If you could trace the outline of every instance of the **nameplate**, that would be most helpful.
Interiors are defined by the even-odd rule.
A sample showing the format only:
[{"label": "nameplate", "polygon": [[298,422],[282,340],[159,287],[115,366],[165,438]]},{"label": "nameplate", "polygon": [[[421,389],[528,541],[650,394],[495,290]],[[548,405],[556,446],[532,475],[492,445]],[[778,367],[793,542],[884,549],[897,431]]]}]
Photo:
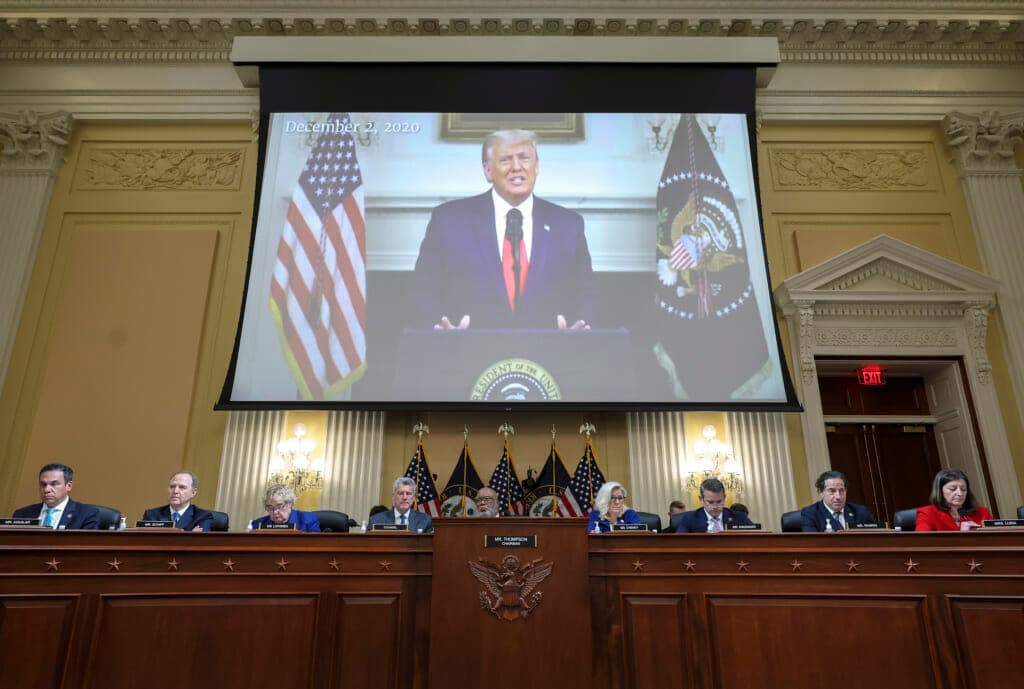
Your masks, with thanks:
[{"label": "nameplate", "polygon": [[993,519],[989,520],[984,520],[982,523],[984,527],[1024,527],[1024,519]]},{"label": "nameplate", "polygon": [[521,536],[494,535],[485,535],[485,548],[537,548],[537,535]]},{"label": "nameplate", "polygon": [[757,531],[761,530],[762,526],[760,523],[753,523],[749,524],[726,524],[726,529],[732,531]]},{"label": "nameplate", "polygon": [[396,524],[385,524],[377,523],[372,525],[372,531],[379,531],[404,532],[409,530],[408,525]]},{"label": "nameplate", "polygon": [[881,525],[876,523],[863,523],[859,524],[851,524],[847,527],[852,530],[880,530],[885,528]]},{"label": "nameplate", "polygon": [[41,519],[37,518],[19,518],[9,517],[7,518],[0,518],[0,526],[7,527],[41,527]]},{"label": "nameplate", "polygon": [[648,524],[611,524],[609,528],[613,531],[648,531]]},{"label": "nameplate", "polygon": [[292,523],[283,523],[279,524],[270,522],[271,523],[261,523],[259,529],[262,530],[296,530],[296,524]]},{"label": "nameplate", "polygon": [[154,520],[137,520],[136,525],[137,528],[174,528],[174,524],[172,521]]}]

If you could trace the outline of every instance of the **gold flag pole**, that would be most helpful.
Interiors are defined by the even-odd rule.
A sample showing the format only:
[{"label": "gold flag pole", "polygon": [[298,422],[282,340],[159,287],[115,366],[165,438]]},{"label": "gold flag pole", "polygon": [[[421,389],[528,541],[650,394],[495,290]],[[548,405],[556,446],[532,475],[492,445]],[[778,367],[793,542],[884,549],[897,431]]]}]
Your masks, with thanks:
[{"label": "gold flag pole", "polygon": [[556,445],[556,427],[553,423],[551,431],[552,441],[552,490],[551,494],[552,498],[552,517],[556,517],[558,512],[557,507],[558,500],[557,497],[557,461],[558,459]]},{"label": "gold flag pole", "polygon": [[468,476],[468,463],[469,459],[468,454],[468,425],[464,425],[464,446],[463,453],[465,460],[463,463],[463,490],[460,503],[460,516],[466,516],[466,492]]}]

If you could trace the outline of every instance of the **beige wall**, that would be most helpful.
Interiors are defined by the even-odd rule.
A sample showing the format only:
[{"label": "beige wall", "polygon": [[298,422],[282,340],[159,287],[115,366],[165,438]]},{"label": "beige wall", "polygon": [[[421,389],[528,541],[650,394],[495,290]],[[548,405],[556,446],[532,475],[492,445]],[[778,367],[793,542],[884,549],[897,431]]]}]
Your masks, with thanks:
[{"label": "beige wall", "polygon": [[256,158],[249,123],[181,126],[82,125],[77,128],[55,188],[0,404],[0,475],[2,512],[38,499],[34,481],[40,465],[59,458],[77,470],[73,494],[77,499],[117,507],[134,519],[144,508],[164,503],[166,478],[182,466],[200,476],[200,503],[213,504],[225,417],[212,411],[224,378],[238,314],[250,229]]},{"label": "beige wall", "polygon": [[[199,504],[213,504],[225,418],[212,410],[224,379],[238,316],[248,248],[255,172],[255,152],[249,122],[181,125],[79,124],[57,182],[0,403],[0,513],[35,500],[35,474],[41,464],[59,457],[77,468],[76,498],[117,507],[133,517],[146,507],[163,503],[165,478],[180,466],[196,471],[202,482]],[[824,126],[767,124],[760,130],[760,176],[767,252],[774,284],[879,233],[889,234],[968,266],[981,269],[959,181],[937,124],[905,127],[865,125]],[[404,472],[415,445],[412,424],[424,420],[432,430],[426,441],[430,465],[442,489],[458,457],[466,425],[474,463],[486,482],[502,453],[497,427],[506,420],[517,428],[512,444],[517,470],[540,469],[549,451],[553,423],[562,459],[571,472],[584,448],[578,425],[589,420],[599,428],[594,443],[606,475],[629,485],[628,442],[623,413],[499,413],[397,412],[387,416],[380,501],[388,503],[391,479]],[[988,344],[1011,446],[1018,457],[1024,456],[1024,437],[1015,410],[995,318]],[[812,501],[797,415],[787,418],[798,501]],[[322,412],[289,415],[289,432],[298,419],[322,434]],[[721,415],[695,415],[686,422],[697,430],[709,419],[725,433]],[[1017,459],[1018,476],[1024,484],[1024,465]],[[662,513],[664,506],[638,506]]]}]

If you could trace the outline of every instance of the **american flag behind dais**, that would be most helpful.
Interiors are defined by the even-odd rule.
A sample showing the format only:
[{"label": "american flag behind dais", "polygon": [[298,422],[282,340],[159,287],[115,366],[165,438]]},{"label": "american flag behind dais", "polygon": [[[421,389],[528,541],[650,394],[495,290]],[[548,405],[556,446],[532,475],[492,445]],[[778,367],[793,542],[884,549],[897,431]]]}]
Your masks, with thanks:
[{"label": "american flag behind dais", "polygon": [[433,476],[430,471],[422,442],[420,441],[405,473],[406,477],[413,479],[417,484],[415,509],[437,518],[441,513],[441,500]]},{"label": "american flag behind dais", "polygon": [[303,400],[334,400],[363,375],[366,369],[366,248],[362,180],[353,137],[348,130],[348,113],[332,113],[324,123],[318,123],[320,132],[293,191],[287,211],[271,283],[270,309],[278,326],[285,358]]},{"label": "american flag behind dais", "polygon": [[524,500],[525,494],[513,461],[511,450],[506,439],[503,449],[502,456],[491,477],[488,486],[496,491],[501,509],[511,515],[523,515],[527,512]]}]

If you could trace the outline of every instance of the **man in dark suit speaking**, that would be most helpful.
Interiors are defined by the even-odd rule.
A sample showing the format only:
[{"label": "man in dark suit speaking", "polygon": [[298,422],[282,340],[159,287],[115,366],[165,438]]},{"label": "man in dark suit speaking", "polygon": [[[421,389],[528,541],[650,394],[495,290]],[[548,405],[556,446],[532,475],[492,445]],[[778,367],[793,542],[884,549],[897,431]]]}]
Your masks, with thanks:
[{"label": "man in dark suit speaking", "polygon": [[505,130],[488,135],[482,150],[483,172],[492,189],[480,195],[444,203],[433,210],[414,271],[414,323],[438,329],[493,328],[537,328],[588,329],[596,314],[597,296],[582,215],[533,195],[539,169],[535,133],[524,130]]},{"label": "man in dark suit speaking", "polygon": [[876,519],[865,506],[847,502],[847,477],[841,472],[832,470],[821,473],[815,484],[821,500],[801,509],[802,532],[838,531],[864,524],[873,525],[877,523]]},{"label": "man in dark suit speaking", "polygon": [[428,514],[412,509],[415,501],[417,485],[415,481],[411,478],[403,476],[396,479],[393,484],[392,509],[377,513],[371,516],[369,522],[371,530],[375,524],[388,525],[393,524],[407,527],[409,531],[416,533],[429,533],[433,531],[432,519]]},{"label": "man in dark suit speaking", "polygon": [[60,463],[51,463],[44,466],[39,472],[39,489],[42,502],[24,507],[15,511],[13,516],[19,518],[39,519],[42,527],[54,529],[99,529],[99,513],[96,507],[74,501],[69,497],[73,484],[74,473],[71,467]]},{"label": "man in dark suit speaking", "polygon": [[192,472],[183,471],[172,475],[168,485],[168,505],[146,510],[143,516],[144,521],[171,521],[176,528],[188,531],[210,531],[213,524],[213,513],[192,505],[191,501],[198,492],[198,482],[196,477]]}]

